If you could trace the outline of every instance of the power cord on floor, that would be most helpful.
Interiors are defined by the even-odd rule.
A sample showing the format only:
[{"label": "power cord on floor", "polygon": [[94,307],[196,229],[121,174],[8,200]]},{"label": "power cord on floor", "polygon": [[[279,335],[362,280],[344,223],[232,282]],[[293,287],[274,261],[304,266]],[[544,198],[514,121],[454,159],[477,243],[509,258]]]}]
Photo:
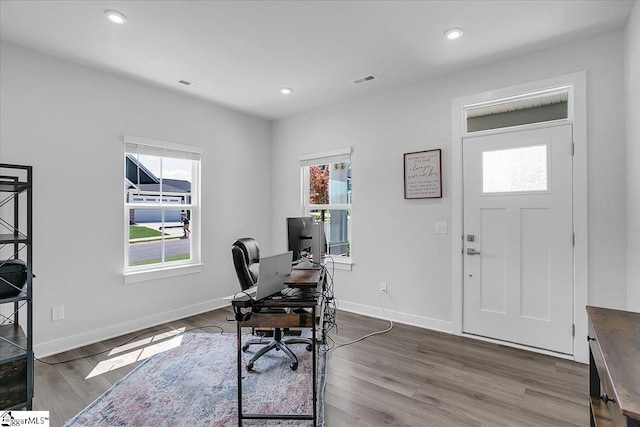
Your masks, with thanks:
[{"label": "power cord on floor", "polygon": [[[34,359],[39,362],[51,366],[55,366],[100,355],[105,353],[110,352],[119,347],[123,346],[132,342],[138,338],[151,333],[162,331],[168,329],[165,327],[155,329],[143,332],[136,335],[124,342],[118,345],[105,350],[88,355],[57,362],[47,362],[38,358],[34,356]],[[216,328],[220,329],[220,334],[225,334],[223,328],[218,325],[213,324],[211,325],[207,325],[188,328],[183,331],[180,331],[176,336],[183,334],[187,332],[195,330],[212,328]],[[237,334],[234,331],[233,335]]]},{"label": "power cord on floor", "polygon": [[379,335],[386,333],[392,330],[393,326],[394,326],[393,322],[388,315],[383,305],[382,306],[381,294],[379,294],[379,304],[385,315],[390,324],[390,326],[384,330],[373,332],[351,341],[345,343],[339,344],[334,345],[333,347],[328,349],[327,351],[335,350],[339,348],[359,342],[363,340],[372,336]]}]

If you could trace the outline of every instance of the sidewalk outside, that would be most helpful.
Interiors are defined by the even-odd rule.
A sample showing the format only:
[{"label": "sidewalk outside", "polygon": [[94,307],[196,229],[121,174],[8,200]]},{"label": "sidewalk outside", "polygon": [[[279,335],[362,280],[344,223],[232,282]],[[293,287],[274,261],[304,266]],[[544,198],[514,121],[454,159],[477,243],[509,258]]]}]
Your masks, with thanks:
[{"label": "sidewalk outside", "polygon": [[[183,225],[181,222],[171,222],[169,223],[165,223],[164,230],[162,228],[162,223],[137,223],[132,225],[143,227],[146,227],[151,229],[165,233],[164,240],[177,239],[183,238],[184,234]],[[149,242],[158,240],[162,240],[162,236],[156,236],[154,237],[148,237],[133,239],[128,240],[130,243]]]}]

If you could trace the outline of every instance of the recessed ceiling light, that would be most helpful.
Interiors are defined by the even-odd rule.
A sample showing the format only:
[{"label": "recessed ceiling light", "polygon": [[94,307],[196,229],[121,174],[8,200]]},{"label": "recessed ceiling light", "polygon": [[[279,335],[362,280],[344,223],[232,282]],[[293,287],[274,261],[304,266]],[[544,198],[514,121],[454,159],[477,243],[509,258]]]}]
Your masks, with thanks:
[{"label": "recessed ceiling light", "polygon": [[114,23],[118,24],[122,24],[126,23],[127,19],[125,15],[118,11],[114,10],[105,10],[104,13],[109,20]]},{"label": "recessed ceiling light", "polygon": [[461,28],[448,28],[444,33],[444,37],[448,39],[449,40],[454,40],[460,38],[463,34],[463,32]]},{"label": "recessed ceiling light", "polygon": [[280,90],[282,94],[287,95],[291,94],[293,91],[292,89],[287,87],[284,87]]}]

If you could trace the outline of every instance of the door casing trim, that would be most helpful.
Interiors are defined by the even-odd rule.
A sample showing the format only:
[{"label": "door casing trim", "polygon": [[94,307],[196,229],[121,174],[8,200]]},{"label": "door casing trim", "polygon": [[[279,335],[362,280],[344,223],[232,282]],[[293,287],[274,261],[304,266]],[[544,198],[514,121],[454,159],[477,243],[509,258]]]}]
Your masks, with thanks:
[{"label": "door casing trim", "polygon": [[[576,237],[573,265],[573,295],[575,334],[573,338],[574,360],[584,363],[588,363],[587,323],[586,306],[588,302],[588,233],[587,210],[587,126],[586,71],[569,74],[456,98],[452,100],[452,220],[452,332],[463,336],[463,253],[463,183],[462,146],[463,138],[471,135],[464,135],[466,118],[465,108],[469,106],[500,99],[504,99],[528,93],[536,93],[551,87],[570,86],[573,95],[569,100],[570,115],[568,120],[561,123],[572,125],[575,150],[573,160],[573,224]],[[509,130],[532,129],[531,124],[521,127],[514,127]],[[560,124],[552,122],[548,124],[536,124],[535,127],[546,127]],[[531,347],[530,351],[539,351]]]}]

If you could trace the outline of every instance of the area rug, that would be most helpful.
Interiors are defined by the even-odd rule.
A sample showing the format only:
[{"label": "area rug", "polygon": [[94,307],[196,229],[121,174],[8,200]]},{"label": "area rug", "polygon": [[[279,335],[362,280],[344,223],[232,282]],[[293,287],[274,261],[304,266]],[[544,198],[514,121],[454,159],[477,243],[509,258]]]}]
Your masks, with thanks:
[{"label": "area rug", "polygon": [[[64,427],[137,426],[169,427],[182,426],[237,426],[237,391],[236,336],[204,333],[187,333],[179,336],[180,345],[163,353],[152,356],[132,371],[77,415],[66,422]],[[300,361],[297,371],[291,371],[288,358],[279,351],[271,351],[257,361],[252,372],[243,371],[243,413],[281,413],[312,414],[311,355],[302,344],[290,346]],[[318,425],[323,426],[323,391],[325,378],[326,358],[323,352],[318,352]],[[243,425],[276,426],[304,426],[313,425],[311,421],[244,420]],[[252,346],[244,355],[243,365],[260,346]]]}]

